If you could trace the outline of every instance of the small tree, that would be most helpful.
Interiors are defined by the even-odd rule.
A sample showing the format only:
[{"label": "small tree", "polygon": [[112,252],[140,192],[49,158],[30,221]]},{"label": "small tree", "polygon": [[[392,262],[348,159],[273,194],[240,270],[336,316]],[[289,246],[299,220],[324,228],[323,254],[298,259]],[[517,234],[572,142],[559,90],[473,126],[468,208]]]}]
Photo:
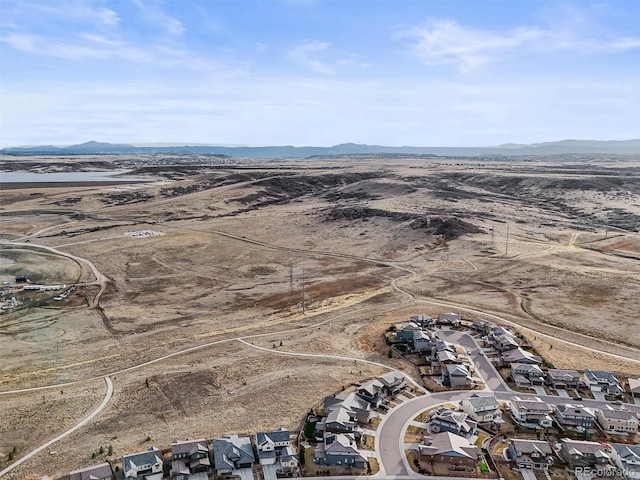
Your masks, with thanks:
[{"label": "small tree", "polygon": [[283,342],[281,339],[279,345],[282,346],[283,346]]},{"label": "small tree", "polygon": [[111,444],[108,447],[108,451],[107,455],[110,456],[113,454],[113,448]]},{"label": "small tree", "polygon": [[393,353],[392,349],[389,349],[388,354],[388,358],[393,358]]},{"label": "small tree", "polygon": [[103,446],[100,446],[98,453],[100,455],[104,454],[104,450]]},{"label": "small tree", "polygon": [[149,388],[149,381],[147,377],[145,380],[145,384],[146,388]]}]

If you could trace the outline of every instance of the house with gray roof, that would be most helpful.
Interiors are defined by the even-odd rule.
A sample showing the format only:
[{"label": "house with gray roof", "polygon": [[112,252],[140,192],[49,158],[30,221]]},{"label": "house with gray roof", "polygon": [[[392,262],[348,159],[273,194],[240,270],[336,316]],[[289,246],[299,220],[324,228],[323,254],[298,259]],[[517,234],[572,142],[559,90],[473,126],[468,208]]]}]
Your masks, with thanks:
[{"label": "house with gray roof", "polygon": [[437,433],[424,438],[424,444],[419,446],[419,452],[422,457],[435,462],[445,462],[457,465],[465,465],[471,467],[475,467],[480,454],[480,449],[474,445],[471,444],[467,438],[456,435],[450,432]]},{"label": "house with gray roof", "polygon": [[466,365],[460,364],[446,364],[443,369],[441,374],[442,376],[442,382],[444,386],[449,386],[453,388],[465,388],[471,386],[471,375]]},{"label": "house with gray roof", "polygon": [[434,325],[435,321],[431,316],[424,314],[419,314],[421,315],[412,316],[410,317],[410,321],[418,325],[423,328],[428,327]]},{"label": "house with gray roof", "polygon": [[612,464],[611,451],[611,446],[597,442],[574,440],[563,438],[560,442],[560,449],[559,454],[566,464],[573,468],[578,466],[583,467],[593,467],[600,468]]},{"label": "house with gray roof", "polygon": [[604,432],[611,433],[615,433],[634,434],[638,433],[638,428],[640,422],[636,414],[626,410],[616,409],[609,406],[596,411],[597,420]]},{"label": "house with gray roof", "polygon": [[114,473],[109,462],[105,462],[98,465],[87,467],[70,472],[69,477],[70,480],[114,480]]},{"label": "house with gray roof", "polygon": [[576,389],[580,382],[580,375],[578,371],[569,369],[547,369],[546,379],[547,383],[556,389]]},{"label": "house with gray roof", "polygon": [[406,379],[404,375],[400,373],[395,371],[391,371],[376,378],[384,385],[384,386],[389,396],[395,395],[402,391],[406,386]]},{"label": "house with gray roof", "polygon": [[326,397],[324,401],[324,409],[326,417],[318,424],[317,429],[329,432],[350,432],[354,431],[358,423],[367,424],[370,420],[372,415],[371,404],[366,400],[362,398],[355,392],[349,392],[345,391],[334,396]]},{"label": "house with gray roof", "polygon": [[411,350],[418,353],[427,352],[431,350],[432,344],[432,340],[429,334],[421,330],[419,331],[413,331],[413,337],[411,343]]},{"label": "house with gray roof", "polygon": [[626,472],[627,479],[640,479],[640,445],[636,444],[635,445],[627,444],[615,443],[611,445],[612,449],[611,455],[616,467]]},{"label": "house with gray roof", "polygon": [[455,327],[460,326],[461,322],[461,315],[456,313],[451,312],[449,313],[441,313],[438,315],[438,319],[437,323],[443,325],[450,325]]},{"label": "house with gray roof", "polygon": [[476,331],[482,335],[488,335],[491,329],[494,325],[493,323],[487,320],[481,319],[474,319],[470,328]]},{"label": "house with gray roof", "polygon": [[256,449],[259,462],[262,465],[278,465],[281,470],[295,468],[298,464],[295,451],[291,444],[291,436],[290,432],[282,427],[272,432],[258,432],[256,435]]},{"label": "house with gray roof", "polygon": [[547,470],[549,466],[554,463],[554,458],[552,449],[548,442],[543,441],[519,439],[510,440],[507,452],[510,459],[515,463],[517,468],[538,469]]},{"label": "house with gray roof", "polygon": [[446,408],[441,408],[430,414],[429,429],[432,433],[449,432],[468,438],[477,434],[477,422],[470,419],[466,413],[454,411]]},{"label": "house with gray roof", "polygon": [[589,430],[594,428],[596,420],[596,416],[593,410],[582,405],[562,404],[555,407],[554,414],[556,421],[562,428],[574,430],[578,430],[582,429]]},{"label": "house with gray roof", "polygon": [[123,456],[122,459],[123,472],[125,480],[141,479],[150,480],[161,480],[163,476],[163,462],[162,455],[159,449],[152,447],[149,450],[142,452],[135,453]]},{"label": "house with gray roof", "polygon": [[501,362],[504,364],[518,363],[525,364],[541,364],[543,359],[539,356],[527,351],[520,347],[512,349],[508,350],[501,353]]},{"label": "house with gray roof", "polygon": [[540,386],[544,384],[544,374],[541,368],[537,364],[521,363],[514,362],[510,364],[510,375],[517,386],[526,387],[534,385]]},{"label": "house with gray roof", "polygon": [[336,433],[325,435],[324,441],[316,446],[314,457],[314,463],[322,465],[361,468],[365,467],[366,461],[357,448],[357,443],[353,434]]},{"label": "house with gray roof", "polygon": [[602,392],[606,394],[616,396],[621,395],[624,391],[618,378],[612,373],[604,371],[597,371],[586,369],[581,379],[582,383],[593,392]]},{"label": "house with gray roof", "polygon": [[227,435],[212,441],[214,464],[216,475],[222,475],[246,468],[251,468],[255,460],[253,448],[249,437],[240,437],[237,435]]},{"label": "house with gray roof", "polygon": [[208,474],[211,470],[211,453],[208,442],[204,439],[189,441],[174,441],[171,445],[171,468],[170,475],[172,479],[181,480],[207,480]]},{"label": "house with gray roof", "polygon": [[405,322],[396,327],[395,341],[401,343],[412,343],[414,336],[414,332],[418,332],[421,331],[421,327],[413,322]]},{"label": "house with gray roof", "polygon": [[469,397],[462,400],[461,405],[463,411],[473,420],[479,423],[501,421],[502,414],[497,400],[495,396],[481,396],[477,394],[474,394]]},{"label": "house with gray roof", "polygon": [[536,397],[535,400],[522,400],[515,396],[510,402],[510,412],[515,421],[530,428],[535,428],[537,429],[551,427],[553,423],[551,415],[553,411],[552,406]]}]

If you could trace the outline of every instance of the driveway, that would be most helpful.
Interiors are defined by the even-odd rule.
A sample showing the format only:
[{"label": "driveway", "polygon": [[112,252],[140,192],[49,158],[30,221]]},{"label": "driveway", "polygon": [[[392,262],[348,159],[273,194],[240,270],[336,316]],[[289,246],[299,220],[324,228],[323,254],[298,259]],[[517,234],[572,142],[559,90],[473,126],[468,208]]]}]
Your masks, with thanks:
[{"label": "driveway", "polygon": [[276,480],[277,478],[276,472],[279,465],[277,464],[273,464],[271,465],[262,465],[262,469],[264,480]]},{"label": "driveway", "polygon": [[556,389],[556,391],[561,398],[571,398],[567,391],[564,389]]},{"label": "driveway", "polygon": [[606,395],[602,392],[592,392],[595,400],[599,401],[604,402],[606,401],[605,396]]},{"label": "driveway", "polygon": [[243,469],[234,470],[232,471],[232,475],[239,476],[241,480],[254,480],[253,472],[251,468],[241,468]]},{"label": "driveway", "polygon": [[533,470],[531,469],[521,468],[523,469],[519,469],[520,472],[524,480],[536,480],[536,476]]},{"label": "driveway", "polygon": [[543,386],[532,386],[530,387],[534,390],[537,395],[546,395],[546,392]]}]

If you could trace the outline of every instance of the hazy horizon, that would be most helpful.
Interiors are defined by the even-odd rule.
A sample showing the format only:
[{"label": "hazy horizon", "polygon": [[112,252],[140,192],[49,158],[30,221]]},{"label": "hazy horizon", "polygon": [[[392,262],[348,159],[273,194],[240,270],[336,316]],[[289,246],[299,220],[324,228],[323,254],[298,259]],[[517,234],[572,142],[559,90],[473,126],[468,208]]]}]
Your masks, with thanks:
[{"label": "hazy horizon", "polygon": [[215,1],[187,0],[182,2],[83,0],[4,0],[0,5],[0,61],[4,70],[0,80],[0,147],[27,145],[73,145],[92,140],[112,143],[145,144],[267,145],[330,146],[346,143],[394,146],[442,146],[471,147],[550,142],[568,139],[619,140],[639,138],[640,68],[639,2],[584,1],[399,2],[310,0]]}]

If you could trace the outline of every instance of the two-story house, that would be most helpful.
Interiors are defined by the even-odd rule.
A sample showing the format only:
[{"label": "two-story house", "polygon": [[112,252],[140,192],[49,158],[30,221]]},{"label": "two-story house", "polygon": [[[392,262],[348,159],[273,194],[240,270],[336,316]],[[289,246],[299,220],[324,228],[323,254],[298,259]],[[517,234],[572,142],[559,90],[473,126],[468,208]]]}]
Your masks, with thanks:
[{"label": "two-story house", "polygon": [[366,461],[363,456],[359,453],[355,437],[351,434],[335,433],[325,435],[324,441],[316,446],[314,457],[314,463],[322,465],[361,468],[365,467]]},{"label": "two-story house", "polygon": [[481,319],[474,319],[470,328],[475,331],[484,336],[488,335],[491,329],[494,325],[493,323],[487,320]]},{"label": "two-story house", "polygon": [[344,433],[353,432],[356,428],[358,423],[367,424],[370,420],[372,415],[371,404],[354,392],[346,392],[346,391],[334,396],[326,397],[324,401],[324,408],[326,416],[316,428],[329,432]]},{"label": "two-story house", "polygon": [[162,455],[159,449],[151,447],[148,451],[129,454],[122,457],[122,462],[124,478],[126,480],[142,479],[147,480],[162,480],[163,474],[163,462]]},{"label": "two-story house", "polygon": [[518,346],[517,348],[510,349],[502,352],[500,357],[502,364],[520,363],[521,364],[542,364],[542,357],[534,354]]},{"label": "two-story house", "polygon": [[477,434],[477,422],[470,419],[466,413],[453,411],[446,408],[441,408],[430,414],[429,430],[434,433],[449,432],[468,438]]},{"label": "two-story house", "polygon": [[235,471],[246,469],[251,469],[255,459],[252,445],[249,437],[241,437],[237,435],[227,435],[212,441],[214,464],[215,472],[217,476],[231,474]]},{"label": "two-story house", "polygon": [[417,353],[430,352],[432,345],[432,339],[430,335],[424,331],[420,330],[421,331],[413,331],[413,337],[411,343],[411,350]]},{"label": "two-story house", "polygon": [[546,380],[549,385],[556,389],[576,389],[580,382],[580,375],[578,371],[569,369],[548,369],[547,371]]},{"label": "two-story house", "polygon": [[423,328],[431,327],[435,324],[435,320],[431,316],[424,314],[419,314],[421,315],[411,316],[410,318],[410,322],[412,322],[418,325]]},{"label": "two-story house", "polygon": [[295,451],[291,444],[291,433],[282,427],[272,432],[258,432],[256,435],[256,449],[259,462],[262,466],[271,465],[276,465],[281,470],[285,471],[296,467],[298,463]]},{"label": "two-story house", "polygon": [[425,437],[424,444],[419,446],[419,452],[421,456],[430,461],[448,463],[459,466],[464,465],[471,467],[475,466],[480,456],[480,449],[476,446],[470,443],[468,439],[454,434],[450,432],[442,432]]},{"label": "two-story house", "polygon": [[170,474],[172,479],[179,480],[207,480],[211,467],[209,443],[204,439],[190,441],[180,441],[172,442],[171,447],[171,469]]},{"label": "two-story house", "polygon": [[414,332],[418,332],[421,331],[420,326],[413,322],[404,322],[397,327],[396,326],[395,341],[401,343],[412,343],[414,336]]},{"label": "two-story house", "polygon": [[596,416],[593,410],[582,405],[563,404],[555,406],[554,416],[557,422],[562,428],[576,430],[589,430],[594,428],[596,420]]},{"label": "two-story house", "polygon": [[515,463],[517,468],[536,469],[541,469],[546,470],[549,466],[553,464],[554,460],[552,449],[548,442],[544,441],[517,439],[513,439],[509,442],[508,451],[509,458]]},{"label": "two-story house", "polygon": [[494,422],[501,419],[501,411],[497,400],[495,396],[479,396],[478,394],[474,394],[470,397],[462,400],[461,405],[463,411],[473,420],[480,423],[489,422]]},{"label": "two-story house", "polygon": [[574,468],[578,466],[583,467],[601,467],[611,465],[612,461],[611,456],[611,448],[604,444],[597,442],[574,440],[563,438],[560,442],[561,445],[559,454],[561,458],[570,468]]},{"label": "two-story house", "polygon": [[544,373],[540,367],[536,364],[518,363],[515,362],[510,364],[510,376],[517,386],[524,387],[535,385],[539,386],[544,384]]},{"label": "two-story house", "polygon": [[442,370],[441,376],[442,378],[442,385],[454,388],[466,388],[471,385],[472,377],[466,365],[460,364],[446,364]]},{"label": "two-story house", "polygon": [[597,371],[586,369],[581,379],[582,383],[593,392],[602,392],[606,394],[616,396],[621,395],[624,391],[618,378],[612,373],[604,371]]},{"label": "two-story house", "polygon": [[612,433],[619,433],[634,434],[638,433],[638,428],[640,422],[636,414],[626,410],[609,408],[605,408],[596,411],[597,420],[603,430]]},{"label": "two-story house", "polygon": [[516,397],[510,401],[510,411],[515,421],[528,427],[533,428],[544,428],[551,427],[553,423],[551,415],[553,410],[552,406],[542,401],[536,397],[536,400],[522,400]]}]

